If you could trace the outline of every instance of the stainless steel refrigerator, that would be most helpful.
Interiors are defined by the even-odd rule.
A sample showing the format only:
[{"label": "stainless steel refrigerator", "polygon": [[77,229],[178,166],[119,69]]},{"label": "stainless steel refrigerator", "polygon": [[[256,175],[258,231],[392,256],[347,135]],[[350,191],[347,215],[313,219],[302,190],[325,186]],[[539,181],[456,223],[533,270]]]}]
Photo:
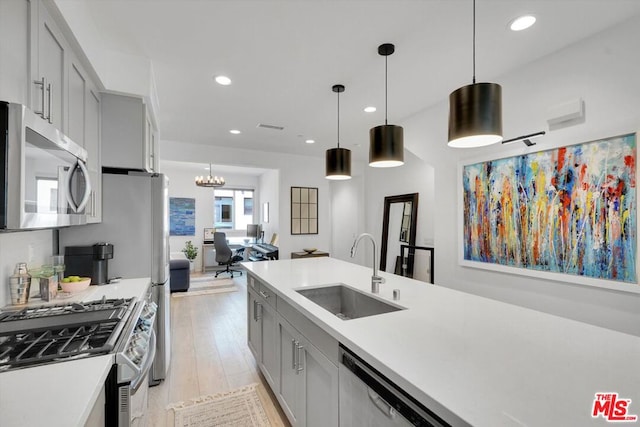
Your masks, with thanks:
[{"label": "stainless steel refrigerator", "polygon": [[102,173],[102,223],[62,229],[59,234],[60,253],[64,253],[64,246],[89,245],[100,242],[110,243],[114,245],[113,259],[109,260],[108,269],[109,277],[135,278],[150,277],[153,298],[158,306],[156,322],[157,348],[156,356],[150,377],[150,383],[156,384],[166,377],[170,361],[170,303],[168,185],[168,178],[161,174],[114,170],[115,173]]}]

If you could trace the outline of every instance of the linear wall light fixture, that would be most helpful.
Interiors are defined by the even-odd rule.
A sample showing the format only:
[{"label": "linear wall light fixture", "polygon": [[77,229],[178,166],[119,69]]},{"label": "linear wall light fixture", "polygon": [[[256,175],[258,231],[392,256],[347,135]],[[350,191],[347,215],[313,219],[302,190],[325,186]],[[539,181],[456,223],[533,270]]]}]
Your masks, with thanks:
[{"label": "linear wall light fixture", "polygon": [[404,165],[403,128],[400,126],[388,124],[387,115],[387,57],[395,52],[394,44],[386,43],[378,46],[378,54],[385,57],[385,124],[370,129],[369,165],[373,167],[394,167]]},{"label": "linear wall light fixture", "polygon": [[531,139],[537,137],[545,135],[547,133],[544,131],[540,131],[538,132],[529,134],[505,140],[502,141],[502,144],[507,144],[519,141],[521,141],[526,145],[530,147],[531,146],[536,145],[536,143],[531,141]]},{"label": "linear wall light fixture", "polygon": [[494,83],[476,83],[475,67],[476,49],[476,23],[475,0],[473,0],[473,75],[472,84],[460,88],[451,93],[449,99],[450,108],[449,119],[448,146],[458,148],[468,148],[485,146],[502,141],[502,121],[501,86]]},{"label": "linear wall light fixture", "polygon": [[326,178],[332,180],[346,180],[351,178],[351,151],[340,147],[340,135],[339,137],[340,123],[339,94],[345,91],[345,87],[341,84],[332,85],[332,91],[337,94],[337,148],[331,148],[326,151]]}]

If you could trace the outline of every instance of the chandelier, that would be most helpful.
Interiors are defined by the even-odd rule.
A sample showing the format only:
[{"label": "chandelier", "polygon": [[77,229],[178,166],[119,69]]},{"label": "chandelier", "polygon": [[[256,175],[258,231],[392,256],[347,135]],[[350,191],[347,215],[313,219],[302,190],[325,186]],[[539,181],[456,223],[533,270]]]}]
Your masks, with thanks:
[{"label": "chandelier", "polygon": [[199,176],[195,176],[195,185],[202,187],[221,187],[225,185],[225,181],[223,177],[213,176],[211,170],[212,172],[212,166],[210,163],[209,168],[209,174],[207,177]]}]

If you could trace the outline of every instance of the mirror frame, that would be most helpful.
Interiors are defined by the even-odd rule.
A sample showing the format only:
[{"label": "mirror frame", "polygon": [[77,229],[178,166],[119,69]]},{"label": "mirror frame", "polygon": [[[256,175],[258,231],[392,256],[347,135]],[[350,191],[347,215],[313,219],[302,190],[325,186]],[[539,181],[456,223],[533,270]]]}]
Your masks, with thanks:
[{"label": "mirror frame", "polygon": [[389,224],[390,207],[392,203],[399,203],[412,202],[411,221],[408,245],[415,246],[417,222],[418,204],[418,199],[419,193],[410,193],[408,194],[384,197],[384,209],[380,259],[380,271],[386,271],[387,247]]}]

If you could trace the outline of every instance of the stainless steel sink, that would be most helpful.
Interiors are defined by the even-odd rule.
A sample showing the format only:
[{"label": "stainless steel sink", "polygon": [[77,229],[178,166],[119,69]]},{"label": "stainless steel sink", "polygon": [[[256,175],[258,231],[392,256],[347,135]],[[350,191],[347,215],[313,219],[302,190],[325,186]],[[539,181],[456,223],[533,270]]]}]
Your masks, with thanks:
[{"label": "stainless steel sink", "polygon": [[325,285],[319,287],[298,289],[295,291],[335,315],[341,319],[346,320],[376,315],[405,309],[404,307],[398,306],[369,295],[365,293],[341,283],[335,283],[337,284]]}]

